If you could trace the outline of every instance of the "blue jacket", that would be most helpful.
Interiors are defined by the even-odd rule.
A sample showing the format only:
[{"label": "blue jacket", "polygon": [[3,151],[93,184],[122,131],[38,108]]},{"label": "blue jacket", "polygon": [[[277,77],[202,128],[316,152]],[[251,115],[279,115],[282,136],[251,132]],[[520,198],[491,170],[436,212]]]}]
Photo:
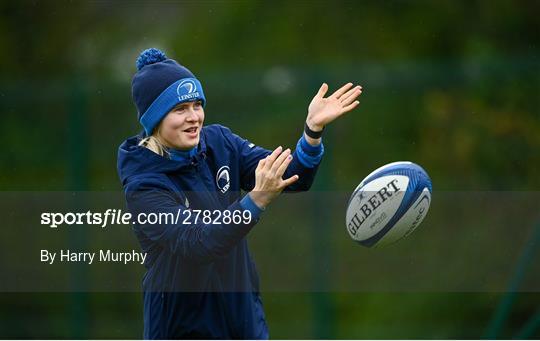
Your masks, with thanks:
[{"label": "blue jacket", "polygon": [[[195,223],[193,218],[185,223],[134,224],[134,230],[143,251],[147,253],[145,265],[147,271],[143,279],[144,303],[144,339],[202,338],[265,339],[269,337],[259,291],[259,281],[256,269],[249,252],[245,236],[259,220],[255,211],[254,218],[250,222],[232,223],[203,224],[200,219]],[[133,136],[121,144],[118,154],[118,170],[126,197],[128,208],[134,216],[140,213],[173,213],[190,209],[242,211],[248,208],[240,202],[241,190],[248,191],[253,189],[255,182],[255,169],[259,161],[271,152],[233,134],[228,128],[218,125],[209,125],[202,129],[200,142],[193,156],[184,159],[173,160],[160,156],[145,148],[137,145],[142,136]],[[301,138],[284,178],[297,174],[301,178],[285,190],[292,191],[302,191],[310,189],[323,151],[308,145]]]}]

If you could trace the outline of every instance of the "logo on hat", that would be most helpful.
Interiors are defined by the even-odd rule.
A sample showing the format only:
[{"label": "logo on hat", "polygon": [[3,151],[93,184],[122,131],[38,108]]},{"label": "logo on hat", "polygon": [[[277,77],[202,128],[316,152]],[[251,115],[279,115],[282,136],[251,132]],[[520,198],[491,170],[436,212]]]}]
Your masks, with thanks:
[{"label": "logo on hat", "polygon": [[216,177],[216,184],[222,193],[224,193],[229,189],[230,185],[230,179],[229,170],[230,170],[228,166],[222,166],[218,171]]},{"label": "logo on hat", "polygon": [[199,92],[197,90],[197,86],[193,79],[185,79],[180,82],[177,87],[177,93],[179,101],[188,101],[192,99],[199,98],[200,96]]}]

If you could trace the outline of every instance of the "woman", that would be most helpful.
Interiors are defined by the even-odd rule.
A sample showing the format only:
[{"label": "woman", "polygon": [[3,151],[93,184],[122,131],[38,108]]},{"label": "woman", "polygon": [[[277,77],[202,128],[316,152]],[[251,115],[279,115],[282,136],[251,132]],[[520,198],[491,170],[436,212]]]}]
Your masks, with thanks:
[{"label": "woman", "polygon": [[[304,132],[294,151],[280,147],[271,152],[255,145],[232,133],[228,128],[218,125],[203,126],[206,99],[201,84],[190,71],[156,49],[149,49],[142,52],[137,61],[138,71],[133,78],[132,93],[144,133],[126,140],[119,148],[118,169],[129,209],[133,215],[159,213],[181,219],[149,223],[141,221],[133,226],[143,251],[147,253],[145,265],[147,271],[143,279],[144,301],[144,337],[150,339],[194,338],[265,339],[269,337],[259,293],[258,276],[247,247],[246,235],[258,221],[266,207],[283,191],[304,191],[310,188],[323,153],[322,132],[326,125],[357,106],[362,87],[347,84],[330,96],[324,99],[328,86],[323,84],[309,106]],[[249,193],[241,198],[241,189]]]}]

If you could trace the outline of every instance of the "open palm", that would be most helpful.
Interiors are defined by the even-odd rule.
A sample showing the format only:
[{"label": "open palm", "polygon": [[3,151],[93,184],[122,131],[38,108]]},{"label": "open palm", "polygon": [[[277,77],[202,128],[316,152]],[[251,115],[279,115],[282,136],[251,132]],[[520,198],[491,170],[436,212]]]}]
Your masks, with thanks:
[{"label": "open palm", "polygon": [[354,109],[360,102],[356,100],[362,92],[362,86],[356,86],[354,88],[352,83],[347,83],[328,97],[324,97],[328,90],[328,85],[324,82],[308,107],[308,113],[307,122],[309,127],[313,130],[322,130],[325,126],[344,114]]}]

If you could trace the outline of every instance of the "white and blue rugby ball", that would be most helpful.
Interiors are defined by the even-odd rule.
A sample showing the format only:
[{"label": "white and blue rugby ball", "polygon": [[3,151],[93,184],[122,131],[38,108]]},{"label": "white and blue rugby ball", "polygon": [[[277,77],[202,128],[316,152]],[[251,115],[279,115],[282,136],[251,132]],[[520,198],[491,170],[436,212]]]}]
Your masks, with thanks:
[{"label": "white and blue rugby ball", "polygon": [[346,214],[346,226],[351,238],[361,244],[368,247],[376,247],[391,244],[407,236],[414,231],[426,216],[431,203],[432,185],[430,178],[423,168],[411,162],[394,162],[383,166],[370,173],[355,189],[349,201]]}]

